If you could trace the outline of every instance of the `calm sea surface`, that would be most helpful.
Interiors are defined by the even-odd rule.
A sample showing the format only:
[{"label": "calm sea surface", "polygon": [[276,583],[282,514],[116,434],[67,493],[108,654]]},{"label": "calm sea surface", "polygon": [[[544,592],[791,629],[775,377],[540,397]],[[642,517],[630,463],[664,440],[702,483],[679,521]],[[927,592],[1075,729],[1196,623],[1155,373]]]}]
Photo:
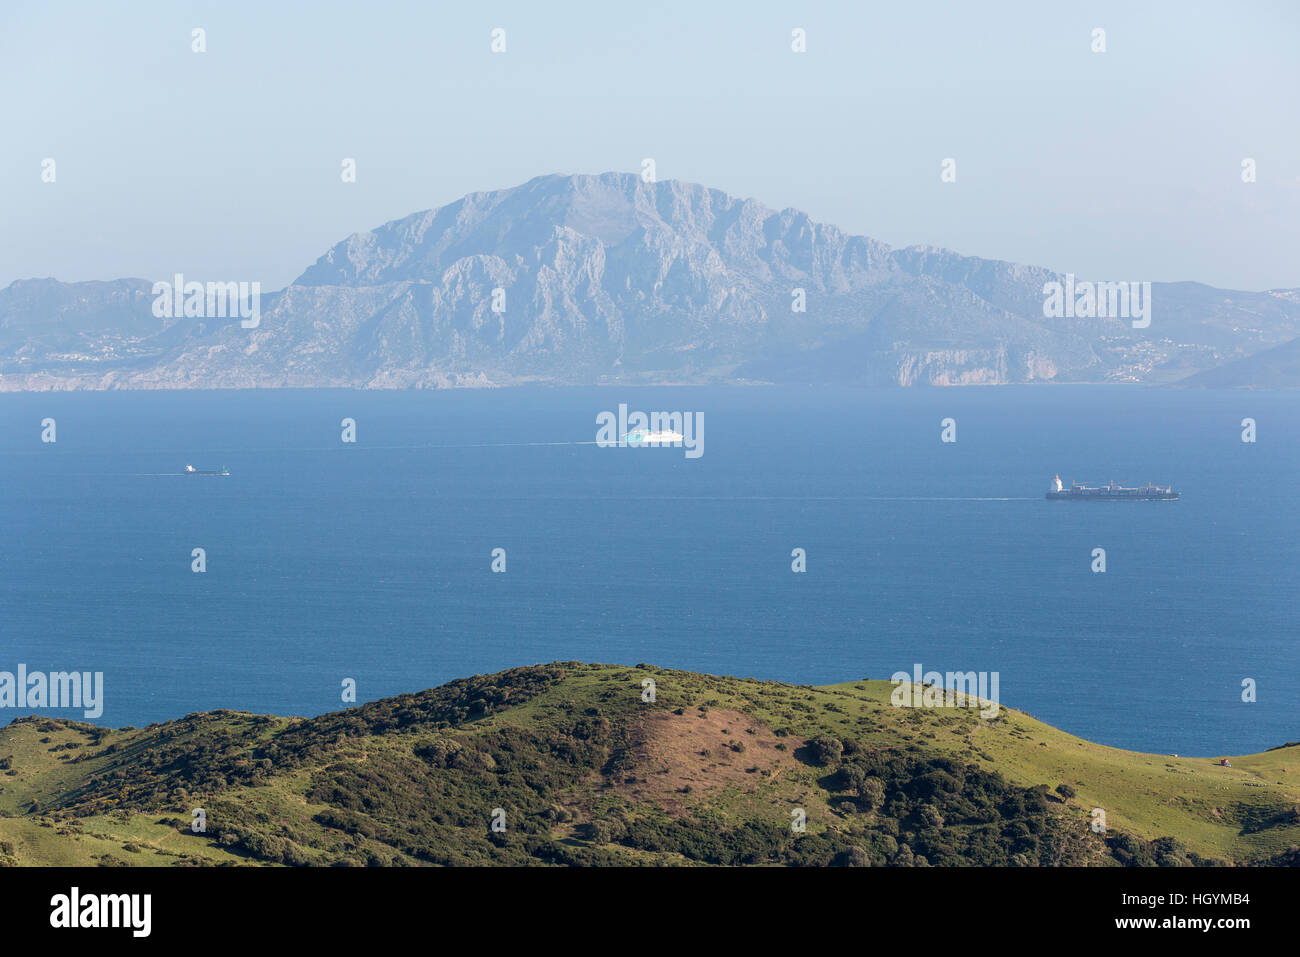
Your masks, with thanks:
[{"label": "calm sea surface", "polygon": [[[999,672],[1001,701],[1091,740],[1147,751],[1205,755],[1252,752],[1300,738],[1299,394],[1074,387],[936,390],[612,389],[381,393],[326,391],[0,395],[0,669],[103,671],[106,725],[141,724],[214,708],[309,715],[341,708],[340,681],[354,677],[361,701],[429,687],[455,677],[556,659],[640,663],[813,684],[924,669]],[[703,413],[704,455],[688,460],[681,449],[611,449],[594,446],[597,414],[624,402],[634,409]],[[1070,480],[1173,483],[1184,495],[1179,503],[1050,503],[1042,496],[1053,473]],[[179,475],[185,464],[231,468],[228,478]],[[356,445],[339,441],[343,417],[357,420]],[[957,420],[957,443],[940,443],[942,418]],[[1242,418],[1258,421],[1258,442],[1241,442]],[[57,443],[41,443],[43,418],[57,420]],[[793,548],[806,549],[807,573],[791,572]],[[492,549],[506,549],[507,572],[491,572]],[[193,548],[206,549],[207,572],[191,572]],[[1106,573],[1091,572],[1093,548],[1106,549]],[[1244,678],[1256,680],[1258,702],[1241,702]]]}]

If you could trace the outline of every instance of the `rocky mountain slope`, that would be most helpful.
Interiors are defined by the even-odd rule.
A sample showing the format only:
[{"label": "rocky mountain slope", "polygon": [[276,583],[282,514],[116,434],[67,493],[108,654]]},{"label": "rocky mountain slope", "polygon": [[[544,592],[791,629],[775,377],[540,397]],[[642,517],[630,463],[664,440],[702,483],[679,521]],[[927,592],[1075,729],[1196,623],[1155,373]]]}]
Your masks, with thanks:
[{"label": "rocky mountain slope", "polygon": [[1199,373],[1180,381],[1179,385],[1191,388],[1251,388],[1256,389],[1293,388],[1300,384],[1300,337],[1283,344]]},{"label": "rocky mountain slope", "polygon": [[[973,258],[926,247],[898,249],[814,221],[795,209],[778,211],[701,186],[612,174],[539,177],[512,189],[481,193],[359,233],[333,246],[286,289],[262,294],[260,326],[251,330],[227,319],[154,318],[152,280],[77,283],[25,279],[0,291],[0,389],[339,386],[381,388],[628,382],[847,382],[918,385],[1131,381],[1163,383],[1240,359],[1300,336],[1300,291],[1231,292],[1192,283],[1153,284],[1151,326],[1136,330],[1127,319],[1045,318],[1043,284],[1065,278],[1036,267]],[[186,276],[198,280],[256,279]],[[1137,281],[1141,276],[1091,278]]]}]

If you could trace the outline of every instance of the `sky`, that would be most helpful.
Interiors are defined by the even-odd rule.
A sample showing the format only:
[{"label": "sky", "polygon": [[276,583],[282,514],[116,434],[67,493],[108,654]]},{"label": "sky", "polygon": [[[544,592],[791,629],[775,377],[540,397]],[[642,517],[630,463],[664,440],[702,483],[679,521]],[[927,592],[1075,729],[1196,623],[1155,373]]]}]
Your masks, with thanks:
[{"label": "sky", "polygon": [[[899,246],[921,244],[1116,281],[1197,281],[1235,289],[1300,288],[1300,3],[790,2],[518,3],[6,2],[0,5],[0,287],[20,278],[94,279],[171,277],[260,281],[268,291],[290,282],[340,238],[474,192],[509,187],[546,173],[638,172],[653,157],[658,178],[700,183]],[[356,182],[341,181],[343,159],[356,161]],[[791,50],[794,29],[806,30],[806,53]],[[205,30],[206,52],[192,51],[195,28]],[[945,159],[955,160],[955,182],[940,178]],[[1256,182],[1242,182],[1245,159],[1254,160]],[[1105,30],[1105,52],[1093,52],[1095,29]],[[505,52],[490,48],[497,28],[504,30]],[[46,159],[54,159],[54,182],[43,182]]]}]

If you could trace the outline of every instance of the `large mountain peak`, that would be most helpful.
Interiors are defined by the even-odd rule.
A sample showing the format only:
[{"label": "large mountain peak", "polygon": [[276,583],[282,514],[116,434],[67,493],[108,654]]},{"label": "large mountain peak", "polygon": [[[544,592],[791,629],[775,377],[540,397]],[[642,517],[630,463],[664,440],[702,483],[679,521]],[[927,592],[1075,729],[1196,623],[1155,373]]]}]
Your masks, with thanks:
[{"label": "large mountain peak", "polygon": [[1171,381],[1300,336],[1300,295],[1227,292],[1193,283],[1153,284],[1151,326],[1140,330],[1121,318],[1052,318],[1044,315],[1045,285],[1063,277],[1039,267],[975,258],[924,245],[900,249],[820,223],[795,208],[778,210],[698,184],[610,173],[539,176],[511,188],[481,192],[351,235],[333,246],[284,291],[263,294],[261,324],[251,331],[230,322],[152,317],[148,280],[69,284],[32,279],[0,291],[0,388],[298,386],[398,387],[520,383],[833,381],[912,385],[1054,381]]},{"label": "large mountain peak", "polygon": [[[367,286],[399,281],[437,282],[459,257],[482,254],[531,262],[553,240],[557,229],[566,229],[611,248],[629,245],[698,261],[709,257],[690,254],[693,247],[715,248],[752,266],[780,264],[783,272],[816,272],[815,245],[835,250],[845,245],[845,237],[834,227],[816,224],[796,209],[776,212],[751,199],[739,199],[719,190],[673,180],[647,182],[636,174],[611,172],[595,175],[546,175],[508,189],[473,193],[443,207],[422,211],[346,238],[329,250],[294,282],[299,285]],[[888,255],[888,247],[861,238],[853,252],[864,261]]]}]

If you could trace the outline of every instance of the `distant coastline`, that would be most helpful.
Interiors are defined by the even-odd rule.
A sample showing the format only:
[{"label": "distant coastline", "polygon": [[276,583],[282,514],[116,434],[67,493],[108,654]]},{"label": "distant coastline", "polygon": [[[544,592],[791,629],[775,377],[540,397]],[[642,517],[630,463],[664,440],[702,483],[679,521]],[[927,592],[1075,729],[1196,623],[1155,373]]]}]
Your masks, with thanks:
[{"label": "distant coastline", "polygon": [[533,384],[594,385],[616,380],[619,384],[856,383],[873,386],[932,386],[1112,382],[1198,385],[1197,374],[1217,373],[1218,386],[1300,387],[1300,289],[1222,290],[1194,282],[1130,282],[1131,277],[1076,277],[1035,266],[972,257],[930,246],[895,247],[818,222],[796,209],[778,210],[696,184],[611,172],[593,175],[542,175],[509,189],[482,192],[354,234],[333,245],[285,288],[261,294],[257,277],[204,277],[178,267],[167,277],[67,283],[49,279],[16,280],[0,292],[0,389],[28,391],[129,388],[460,388]]}]

